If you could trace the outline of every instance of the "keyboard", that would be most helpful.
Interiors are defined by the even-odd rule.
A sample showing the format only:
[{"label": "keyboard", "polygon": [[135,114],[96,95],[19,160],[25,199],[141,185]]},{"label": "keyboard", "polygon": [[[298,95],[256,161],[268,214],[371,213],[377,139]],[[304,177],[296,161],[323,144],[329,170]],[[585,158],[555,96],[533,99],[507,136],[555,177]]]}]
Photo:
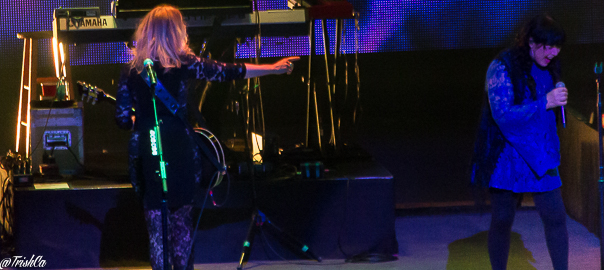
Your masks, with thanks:
[{"label": "keyboard", "polygon": [[[188,30],[190,38],[208,36],[229,37],[247,37],[257,35],[260,27],[262,36],[292,36],[309,35],[308,23],[309,19],[307,9],[289,9],[287,10],[277,10],[255,11],[251,13],[230,15],[186,16],[185,20]],[[58,38],[62,42],[70,44],[130,41],[133,35],[140,18],[117,18],[111,15],[85,16],[87,14],[93,14],[98,8],[84,9],[77,10],[72,9],[67,12],[63,9],[55,9],[53,27],[53,36]],[[74,16],[73,13],[84,16]]]},{"label": "keyboard", "polygon": [[[190,0],[170,0],[169,3],[179,9],[184,16],[218,15],[224,15],[247,14],[252,13],[253,9],[253,0]],[[112,2],[115,4],[115,17],[120,19],[131,18],[142,18],[151,10],[158,5],[167,2],[164,0],[120,0]]]}]

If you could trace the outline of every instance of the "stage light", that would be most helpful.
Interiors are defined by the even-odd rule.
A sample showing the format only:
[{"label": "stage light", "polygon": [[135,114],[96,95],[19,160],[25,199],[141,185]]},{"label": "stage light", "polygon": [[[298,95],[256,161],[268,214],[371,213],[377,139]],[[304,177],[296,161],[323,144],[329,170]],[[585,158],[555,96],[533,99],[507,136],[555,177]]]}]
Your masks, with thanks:
[{"label": "stage light", "polygon": [[56,38],[54,37],[52,38],[53,52],[53,56],[55,69],[55,73],[57,78],[60,78],[60,72],[59,55],[58,42]]},{"label": "stage light", "polygon": [[261,135],[252,132],[252,136],[253,154],[253,161],[257,163],[262,163],[262,157],[261,152],[263,149],[263,140]]}]

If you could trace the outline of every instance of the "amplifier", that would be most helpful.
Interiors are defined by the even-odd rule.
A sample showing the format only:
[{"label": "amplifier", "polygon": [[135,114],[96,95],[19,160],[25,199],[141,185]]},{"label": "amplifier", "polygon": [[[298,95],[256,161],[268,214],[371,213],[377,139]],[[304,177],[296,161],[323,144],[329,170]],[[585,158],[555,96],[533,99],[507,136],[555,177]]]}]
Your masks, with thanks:
[{"label": "amplifier", "polygon": [[31,108],[31,151],[32,173],[41,173],[41,167],[46,168],[43,160],[45,156],[53,157],[59,170],[59,174],[72,175],[84,172],[83,125],[83,117],[82,108]]}]

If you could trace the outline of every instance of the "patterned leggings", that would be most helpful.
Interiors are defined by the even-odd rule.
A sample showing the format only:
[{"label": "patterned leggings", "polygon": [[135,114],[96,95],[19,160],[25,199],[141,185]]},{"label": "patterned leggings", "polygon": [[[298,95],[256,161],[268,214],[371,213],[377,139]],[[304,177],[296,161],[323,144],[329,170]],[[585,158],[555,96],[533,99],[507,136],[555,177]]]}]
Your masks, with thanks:
[{"label": "patterned leggings", "polygon": [[[555,270],[564,270],[568,269],[568,255],[569,251],[568,242],[568,235],[566,223],[566,213],[559,188],[548,192],[533,193],[533,197],[535,204],[544,226],[546,241],[552,263]],[[488,238],[488,248],[491,265],[493,270],[502,270],[506,269],[510,247],[511,229],[515,214],[516,207],[520,198],[520,194],[509,191],[497,189],[490,189],[492,212],[492,218]]]},{"label": "patterned leggings", "polygon": [[[193,234],[192,205],[186,205],[179,208],[169,210],[168,223],[168,245],[170,253],[169,260],[174,269],[193,270],[194,262],[194,258],[192,248],[192,240]],[[151,265],[153,270],[163,270],[163,255],[162,218],[160,209],[145,209],[145,217],[149,234],[150,246],[150,255]],[[189,263],[187,268],[187,256],[189,256]]]}]

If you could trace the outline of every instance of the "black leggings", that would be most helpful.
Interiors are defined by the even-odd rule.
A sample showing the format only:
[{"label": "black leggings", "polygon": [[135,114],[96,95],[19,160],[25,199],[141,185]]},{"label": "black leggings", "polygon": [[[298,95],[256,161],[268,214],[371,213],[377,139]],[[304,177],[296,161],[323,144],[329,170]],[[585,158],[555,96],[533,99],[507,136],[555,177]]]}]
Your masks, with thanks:
[{"label": "black leggings", "polygon": [[[534,201],[544,226],[546,241],[552,263],[555,270],[564,270],[568,269],[568,234],[566,224],[566,213],[559,188],[548,192],[533,193]],[[488,238],[488,248],[491,265],[493,270],[506,270],[510,246],[511,229],[514,219],[516,208],[522,195],[505,190],[495,189],[490,190],[492,210],[492,218]]]},{"label": "black leggings", "polygon": [[[192,218],[193,205],[186,205],[179,208],[169,210],[168,231],[168,242],[170,254],[169,259],[175,270],[193,270],[194,262],[194,253],[192,250],[192,246],[194,230],[194,226]],[[153,270],[163,270],[163,243],[162,218],[160,209],[145,209],[145,218],[147,222],[150,244],[150,261]]]}]

